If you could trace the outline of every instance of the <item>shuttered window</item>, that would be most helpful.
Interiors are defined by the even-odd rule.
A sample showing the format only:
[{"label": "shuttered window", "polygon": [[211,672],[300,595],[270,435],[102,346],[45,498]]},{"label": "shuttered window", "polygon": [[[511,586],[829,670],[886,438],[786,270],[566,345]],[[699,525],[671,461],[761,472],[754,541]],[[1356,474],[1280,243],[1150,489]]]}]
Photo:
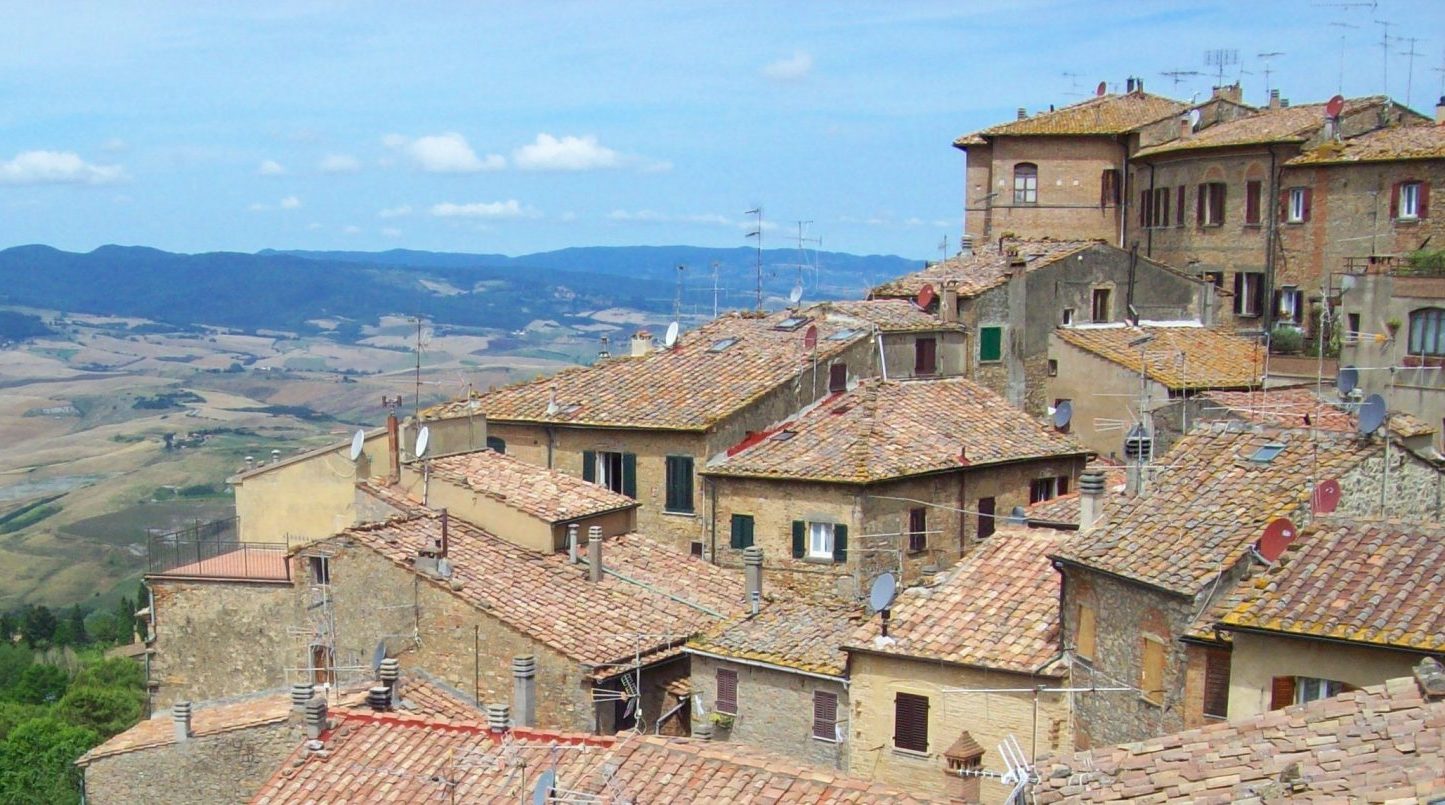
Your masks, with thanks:
[{"label": "shuttered window", "polygon": [[1270,710],[1276,710],[1295,704],[1295,678],[1290,676],[1273,677],[1271,688],[1271,699]]},{"label": "shuttered window", "polygon": [[1079,657],[1090,660],[1095,659],[1096,645],[1096,613],[1092,606],[1080,604],[1077,611],[1077,621],[1075,645],[1075,652]]},{"label": "shuttered window", "polygon": [[813,699],[814,711],[812,735],[816,738],[829,741],[837,741],[836,729],[837,723],[837,694],[815,690]]},{"label": "shuttered window", "polygon": [[629,497],[636,498],[636,454],[602,451],[584,451],[582,463],[583,479],[592,482]]},{"label": "shuttered window", "polygon": [[717,669],[716,674],[716,685],[717,691],[715,708],[718,712],[735,715],[738,713],[738,699],[737,676],[736,671],[729,669]]},{"label": "shuttered window", "polygon": [[995,362],[1001,360],[1002,352],[1002,328],[997,326],[985,326],[979,328],[979,361],[984,362]]},{"label": "shuttered window", "polygon": [[995,513],[996,501],[994,497],[979,498],[978,505],[978,539],[984,539],[990,537],[995,531]]},{"label": "shuttered window", "polygon": [[1223,649],[1207,649],[1205,657],[1205,676],[1203,710],[1205,715],[1223,718],[1227,716],[1229,693],[1230,667],[1230,651]]},{"label": "shuttered window", "polygon": [[837,362],[831,365],[829,371],[829,392],[832,393],[847,391],[847,363]]},{"label": "shuttered window", "polygon": [[731,517],[730,547],[734,549],[739,550],[752,546],[754,542],[754,519],[752,515],[734,514]]},{"label": "shuttered window", "polygon": [[1261,208],[1262,182],[1258,180],[1246,181],[1245,204],[1245,225],[1261,225]]},{"label": "shuttered window", "polygon": [[905,693],[897,693],[895,700],[895,722],[894,745],[899,749],[923,753],[928,752],[928,727],[929,697]]},{"label": "shuttered window", "polygon": [[937,351],[937,340],[931,337],[925,338],[920,338],[915,339],[915,374],[922,375],[930,375],[936,373],[937,369],[936,359]]},{"label": "shuttered window", "polygon": [[1186,206],[1186,186],[1181,185],[1177,188],[1176,221],[1176,226],[1181,227],[1185,226]]},{"label": "shuttered window", "polygon": [[909,516],[908,549],[910,553],[918,553],[927,549],[927,512],[926,508],[919,507],[910,509]]},{"label": "shuttered window", "polygon": [[1409,315],[1408,353],[1414,355],[1428,355],[1432,356],[1445,355],[1445,309],[1435,308],[1424,308],[1412,311]]},{"label": "shuttered window", "polygon": [[1117,206],[1121,199],[1120,171],[1111,168],[1103,170],[1101,175],[1100,206]]},{"label": "shuttered window", "polygon": [[1395,220],[1411,221],[1428,218],[1430,184],[1413,179],[1395,183],[1392,187],[1390,205],[1390,217]]},{"label": "shuttered window", "polygon": [[1156,705],[1162,705],[1164,700],[1164,681],[1165,647],[1161,641],[1145,637],[1141,641],[1141,670],[1139,687],[1143,698]]},{"label": "shuttered window", "polygon": [[666,456],[666,511],[689,513],[694,512],[693,475],[693,456]]},{"label": "shuttered window", "polygon": [[506,442],[502,438],[490,436],[486,438],[486,447],[499,454],[506,454]]}]

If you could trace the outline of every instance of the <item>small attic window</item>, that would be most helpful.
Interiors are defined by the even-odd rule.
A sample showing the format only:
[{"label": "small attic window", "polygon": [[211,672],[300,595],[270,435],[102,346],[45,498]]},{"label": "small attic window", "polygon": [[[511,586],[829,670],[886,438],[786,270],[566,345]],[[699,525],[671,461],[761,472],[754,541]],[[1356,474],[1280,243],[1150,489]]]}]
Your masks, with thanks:
[{"label": "small attic window", "polygon": [[734,337],[729,337],[715,341],[708,347],[707,352],[716,353],[722,352],[729,348],[738,342],[740,338]]},{"label": "small attic window", "polygon": [[1249,458],[1250,461],[1261,463],[1269,463],[1279,455],[1285,448],[1285,444],[1275,443],[1268,443],[1258,448]]},{"label": "small attic window", "polygon": [[826,340],[833,341],[847,341],[857,336],[859,331],[855,329],[846,329],[828,336]]},{"label": "small attic window", "polygon": [[778,432],[770,438],[774,441],[788,441],[796,435],[796,431],[788,430],[783,430]]},{"label": "small attic window", "polygon": [[809,317],[803,316],[791,316],[778,323],[773,329],[781,331],[795,331],[801,327],[809,321]]}]

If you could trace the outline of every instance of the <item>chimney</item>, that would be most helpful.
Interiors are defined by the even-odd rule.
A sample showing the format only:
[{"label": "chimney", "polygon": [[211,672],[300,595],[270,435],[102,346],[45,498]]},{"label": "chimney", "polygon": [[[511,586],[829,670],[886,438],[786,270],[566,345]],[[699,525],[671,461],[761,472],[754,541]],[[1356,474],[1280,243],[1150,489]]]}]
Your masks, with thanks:
[{"label": "chimney", "polygon": [[696,719],[693,724],[693,737],[698,740],[703,741],[711,741],[713,737],[714,728],[712,723],[704,719]]},{"label": "chimney", "polygon": [[176,742],[185,742],[193,736],[191,725],[192,705],[190,701],[174,703],[171,708]]},{"label": "chimney", "polygon": [[390,708],[390,689],[385,685],[378,685],[370,688],[366,697],[366,704],[375,712],[387,712]]},{"label": "chimney", "polygon": [[512,670],[514,682],[513,706],[516,714],[516,725],[522,727],[536,727],[536,655],[515,655],[512,662]]},{"label": "chimney", "polygon": [[1017,107],[1017,120],[1024,120],[1028,118],[1027,112],[1025,107]]},{"label": "chimney", "polygon": [[315,689],[312,684],[304,683],[294,683],[291,688],[291,695],[292,709],[298,714],[304,715],[307,703],[315,693]]},{"label": "chimney", "polygon": [[600,338],[600,346],[597,358],[600,360],[606,359],[611,357],[610,350],[609,337],[603,334]]},{"label": "chimney", "polygon": [[1133,93],[1135,90],[1135,78],[1131,76],[1127,78],[1126,83],[1126,93]]},{"label": "chimney", "polygon": [[440,509],[440,521],[441,529],[440,544],[438,554],[438,558],[444,558],[448,556],[449,540],[449,517],[447,508]]},{"label": "chimney", "polygon": [[1088,531],[1099,520],[1105,491],[1105,474],[1098,470],[1091,470],[1083,473],[1079,479],[1080,501],[1080,513],[1079,532]]},{"label": "chimney", "polygon": [[640,357],[648,354],[652,351],[653,343],[652,334],[644,329],[635,333],[631,339],[631,357]]},{"label": "chimney", "polygon": [[940,315],[944,323],[956,323],[958,315],[958,296],[957,281],[949,280],[944,283],[942,293],[940,307]]},{"label": "chimney", "polygon": [[388,707],[394,709],[399,699],[398,683],[400,674],[399,659],[387,657],[381,660],[378,670],[378,674],[381,684],[388,690]]},{"label": "chimney", "polygon": [[1289,108],[1290,102],[1288,98],[1282,98],[1280,102],[1280,107],[1281,109],[1285,108]]},{"label": "chimney", "polygon": [[511,727],[510,709],[508,705],[503,703],[492,703],[485,706],[488,729],[495,733],[506,733]]},{"label": "chimney", "polygon": [[244,459],[247,471],[255,469],[256,463],[254,456],[248,455]]},{"label": "chimney", "polygon": [[763,554],[761,547],[755,546],[749,546],[744,549],[743,556],[747,597],[751,613],[755,615],[759,613],[762,593],[762,576]]},{"label": "chimney", "polygon": [[1212,94],[1212,98],[1226,100],[1238,103],[1242,101],[1242,88],[1240,84],[1236,83],[1235,84],[1213,87]]},{"label": "chimney", "polygon": [[1326,116],[1324,120],[1323,127],[1323,135],[1326,140],[1335,140],[1337,137],[1337,122],[1336,118]]},{"label": "chimney", "polygon": [[1179,121],[1179,139],[1189,139],[1193,133],[1193,129],[1191,121],[1188,117],[1182,117]]},{"label": "chimney", "polygon": [[1281,99],[1279,89],[1271,89],[1270,92],[1268,107],[1271,110],[1277,110],[1281,108]]},{"label": "chimney", "polygon": [[1140,493],[1142,474],[1142,468],[1140,464],[1137,460],[1129,460],[1126,469],[1126,487],[1125,492],[1128,497],[1137,497]]},{"label": "chimney", "polygon": [[1135,78],[1135,91],[1143,94],[1144,88],[1144,80],[1141,78]]},{"label": "chimney", "polygon": [[580,560],[579,553],[579,525],[576,523],[572,523],[567,526],[567,536],[568,556],[570,564],[578,564]]},{"label": "chimney", "polygon": [[588,534],[588,547],[589,581],[596,583],[601,581],[603,575],[602,538],[602,530],[600,526],[590,526]]},{"label": "chimney", "polygon": [[326,699],[318,695],[307,702],[305,712],[305,721],[307,738],[311,740],[319,740],[322,732],[327,728],[327,715],[328,709]]},{"label": "chimney", "polygon": [[1435,121],[1437,125],[1445,125],[1445,95],[1442,95],[1439,99],[1435,108]]},{"label": "chimney", "polygon": [[386,422],[388,441],[389,469],[390,474],[388,480],[392,485],[400,482],[399,423],[394,410],[390,410]]},{"label": "chimney", "polygon": [[[973,239],[971,235],[961,235],[959,247],[959,254],[963,256],[973,256]],[[1442,102],[1445,102],[1445,98],[1442,98]]]}]

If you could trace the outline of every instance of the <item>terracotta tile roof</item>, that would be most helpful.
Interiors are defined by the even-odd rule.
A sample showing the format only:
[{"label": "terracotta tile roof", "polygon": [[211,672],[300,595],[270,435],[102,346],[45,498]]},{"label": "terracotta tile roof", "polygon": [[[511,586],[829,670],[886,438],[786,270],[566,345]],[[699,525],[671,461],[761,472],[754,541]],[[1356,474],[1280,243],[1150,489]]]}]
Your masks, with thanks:
[{"label": "terracotta tile roof", "polygon": [[408,495],[401,487],[388,484],[385,478],[373,478],[357,484],[358,490],[390,506],[397,514],[410,515],[419,515],[431,511],[418,500]]},{"label": "terracotta tile roof", "polygon": [[944,323],[936,316],[921,309],[911,300],[893,298],[881,299],[835,301],[820,303],[817,307],[839,317],[848,316],[876,326],[883,332],[925,332],[945,330],[962,330],[961,325]]},{"label": "terracotta tile roof", "polygon": [[[1310,478],[1337,478],[1380,450],[1380,444],[1342,435],[1322,434],[1313,443],[1308,432],[1274,431],[1206,423],[1180,439],[1168,453],[1156,459],[1156,468],[1143,496],[1119,502],[1094,529],[1074,537],[1057,552],[1058,558],[1191,597],[1211,584],[1221,570],[1229,570],[1245,557],[1268,521],[1278,516],[1297,517],[1308,506]],[[1249,458],[1267,444],[1282,444],[1285,448],[1269,462]]]},{"label": "terracotta tile roof", "polygon": [[959,137],[954,142],[955,147],[964,147],[998,136],[1077,135],[1112,135],[1125,133],[1140,127],[1180,113],[1188,108],[1186,104],[1164,97],[1141,92],[1131,92],[1126,94],[1110,94],[1099,96],[1049,112],[1040,113],[1021,120],[1011,121]]},{"label": "terracotta tile roof", "polygon": [[[291,705],[288,695],[279,693],[227,702],[194,703],[192,714],[192,735],[202,737],[284,722],[290,717]],[[160,711],[86,752],[76,763],[83,766],[95,760],[113,755],[176,744],[174,726],[169,709]]]},{"label": "terracotta tile roof", "polygon": [[802,766],[793,761],[738,745],[630,733],[604,737],[516,728],[504,735],[489,732],[481,724],[421,719],[408,716],[347,713],[325,737],[326,751],[310,752],[301,746],[251,801],[260,805],[391,801],[418,802],[438,800],[472,803],[511,803],[529,801],[542,773],[555,771],[556,792],[576,801],[678,802],[907,803],[934,801],[827,768]]},{"label": "terracotta tile roof", "polygon": [[1411,125],[1381,129],[1337,143],[1328,143],[1299,155],[1285,163],[1288,167],[1302,166],[1414,160],[1437,160],[1445,158],[1445,125]]},{"label": "terracotta tile roof", "polygon": [[148,574],[150,578],[195,579],[243,579],[257,581],[289,582],[290,578],[287,556],[288,546],[283,542],[273,546],[253,544],[181,565],[163,572]]},{"label": "terracotta tile roof", "polygon": [[1437,523],[1372,522],[1327,518],[1307,526],[1275,567],[1244,585],[1242,600],[1220,619],[1223,626],[1284,633],[1431,652],[1445,651],[1445,528]]},{"label": "terracotta tile roof", "polygon": [[862,622],[864,613],[858,608],[796,600],[767,603],[756,616],[745,616],[713,629],[693,639],[688,646],[708,653],[757,661],[820,674],[844,676],[847,656],[841,649],[843,642]]},{"label": "terracotta tile roof", "polygon": [[[1156,155],[1202,149],[1276,143],[1304,143],[1323,127],[1325,103],[1285,107],[1273,110],[1265,108],[1249,115],[1203,128],[1187,138],[1176,139],[1137,151],[1134,158],[1145,158]],[[1342,116],[1351,116],[1369,108],[1383,105],[1388,99],[1382,96],[1346,99]]]},{"label": "terracotta tile roof", "polygon": [[1124,325],[1084,325],[1056,328],[1055,333],[1062,341],[1122,366],[1134,373],[1141,371],[1141,349],[1128,345],[1139,338],[1152,334],[1154,340],[1146,345],[1143,353],[1149,377],[1171,389],[1244,388],[1259,385],[1264,356],[1259,346],[1252,340],[1196,325],[1146,324],[1140,327]]},{"label": "terracotta tile roof", "polygon": [[[1036,526],[1063,525],[1077,526],[1081,516],[1079,493],[1077,489],[1066,494],[1025,506],[1028,524]],[[1122,464],[1112,463],[1105,459],[1096,459],[1086,464],[1085,471],[1099,470],[1105,472],[1105,485],[1104,506],[1108,507],[1121,500],[1126,482],[1126,469]]]},{"label": "terracotta tile roof", "polygon": [[844,648],[1023,673],[1043,673],[1060,651],[1058,600],[1061,579],[1047,555],[1063,543],[1062,531],[1004,526],[952,570],[946,579],[930,587],[913,587],[900,593],[892,608],[888,637],[881,637],[879,617],[872,617],[849,638]]},{"label": "terracotta tile roof", "polygon": [[1103,246],[1100,241],[1082,240],[1008,240],[1001,252],[997,243],[979,244],[971,255],[959,255],[929,266],[921,271],[902,276],[873,288],[870,292],[870,299],[893,298],[914,299],[926,284],[939,294],[946,283],[956,283],[960,298],[970,298],[1005,283],[1010,273],[1010,261],[1017,258],[1025,259],[1025,270],[1035,270],[1052,264],[1063,258],[1095,246]]},{"label": "terracotta tile roof", "polygon": [[398,710],[412,714],[447,719],[483,719],[484,715],[468,696],[433,678],[418,669],[406,668],[397,684],[400,702]]},{"label": "terracotta tile roof", "polygon": [[[473,401],[460,399],[423,410],[423,420],[462,416],[473,410],[491,420],[700,431],[750,405],[755,399],[795,377],[814,361],[814,353],[803,345],[809,324],[818,326],[817,358],[824,361],[871,334],[852,316],[830,316],[815,307],[804,309],[800,315],[812,316],[810,322],[795,329],[776,329],[790,314],[786,310],[761,317],[740,313],[729,313],[681,336],[673,349],[658,349],[642,357],[615,357],[592,366],[567,369],[551,376],[504,387],[475,396]],[[549,403],[555,403],[553,414],[548,414]]]},{"label": "terracotta tile roof", "polygon": [[550,523],[557,523],[611,511],[636,507],[637,501],[606,488],[557,471],[485,449],[474,452],[432,459],[431,465],[433,477],[467,488]]},{"label": "terracotta tile roof", "polygon": [[770,435],[743,441],[734,453],[702,470],[711,475],[805,479],[845,483],[867,483],[917,474],[1031,458],[1080,455],[1088,451],[1082,446],[1010,405],[996,393],[963,377],[929,380],[884,381],[875,379],[862,380],[853,390],[826,398],[794,419],[768,430]]},{"label": "terracotta tile roof", "polygon": [[[586,564],[570,565],[564,553],[538,554],[493,536],[454,517],[449,519],[449,560],[454,570],[449,582],[421,574],[421,578],[471,604],[580,663],[594,666],[631,661],[637,646],[635,633],[676,634],[674,639],[658,638],[643,643],[644,655],[666,649],[739,612],[744,596],[741,575],[659,546],[656,542],[633,533],[606,539],[603,564],[609,571],[599,583],[588,582]],[[440,517],[429,515],[354,527],[330,539],[352,539],[409,570],[422,541],[440,536]]]},{"label": "terracotta tile roof", "polygon": [[1445,699],[1425,693],[1415,679],[1401,678],[1327,699],[1139,742],[1040,760],[1037,766],[1038,782],[1031,787],[1032,802],[1272,802],[1295,801],[1364,802],[1417,802],[1445,791],[1445,768],[1441,748],[1445,733]]},{"label": "terracotta tile roof", "polygon": [[[1357,416],[1353,413],[1338,406],[1338,396],[1331,394],[1335,399],[1317,394],[1312,386],[1293,386],[1245,391],[1207,390],[1199,395],[1205,404],[1202,414],[1213,419],[1223,414],[1245,421],[1283,428],[1305,428],[1304,417],[1310,416],[1314,428],[1343,433],[1355,433]],[[1389,422],[1390,430],[1397,437],[1404,438],[1434,434],[1436,428],[1405,412],[1390,414]]]}]

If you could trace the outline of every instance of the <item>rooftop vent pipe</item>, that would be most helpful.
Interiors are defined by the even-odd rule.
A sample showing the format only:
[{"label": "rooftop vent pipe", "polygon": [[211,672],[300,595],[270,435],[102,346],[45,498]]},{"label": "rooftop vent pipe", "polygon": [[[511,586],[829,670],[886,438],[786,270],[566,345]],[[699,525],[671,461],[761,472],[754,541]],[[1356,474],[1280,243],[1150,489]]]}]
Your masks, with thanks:
[{"label": "rooftop vent pipe", "polygon": [[327,727],[328,706],[325,698],[318,695],[307,702],[305,710],[305,721],[307,738],[311,740],[318,740]]},{"label": "rooftop vent pipe", "polygon": [[590,526],[588,534],[588,547],[589,581],[596,583],[601,581],[603,574],[603,557],[602,530],[600,526]]},{"label": "rooftop vent pipe", "polygon": [[580,562],[579,549],[579,525],[575,523],[567,525],[567,534],[568,556],[570,564],[576,564]]},{"label": "rooftop vent pipe", "polygon": [[1027,112],[1025,107],[1017,107],[1017,120],[1024,120],[1028,118]]},{"label": "rooftop vent pipe", "polygon": [[307,683],[294,683],[291,687],[291,691],[290,696],[293,710],[300,714],[304,714],[307,703],[315,694],[315,689],[314,685]]},{"label": "rooftop vent pipe", "polygon": [[370,688],[367,695],[366,700],[367,705],[375,712],[385,712],[390,709],[390,688],[385,685],[378,685]]},{"label": "rooftop vent pipe", "polygon": [[494,703],[486,705],[486,712],[488,727],[491,732],[502,733],[507,732],[511,726],[510,709],[508,705],[503,703]]},{"label": "rooftop vent pipe", "polygon": [[536,656],[528,654],[514,656],[512,663],[514,686],[513,704],[516,715],[516,726],[531,727],[536,725]]},{"label": "rooftop vent pipe", "polygon": [[192,702],[186,701],[173,704],[171,709],[176,741],[181,742],[188,741],[193,735],[191,723],[192,709]]},{"label": "rooftop vent pipe", "polygon": [[755,615],[759,613],[762,591],[762,578],[763,550],[757,546],[747,546],[743,552],[743,560],[745,568],[745,580],[748,603],[751,613]]},{"label": "rooftop vent pipe", "polygon": [[1079,531],[1086,531],[1093,527],[1100,517],[1105,489],[1105,474],[1098,470],[1091,470],[1083,473],[1079,478],[1080,501],[1080,514]]}]

